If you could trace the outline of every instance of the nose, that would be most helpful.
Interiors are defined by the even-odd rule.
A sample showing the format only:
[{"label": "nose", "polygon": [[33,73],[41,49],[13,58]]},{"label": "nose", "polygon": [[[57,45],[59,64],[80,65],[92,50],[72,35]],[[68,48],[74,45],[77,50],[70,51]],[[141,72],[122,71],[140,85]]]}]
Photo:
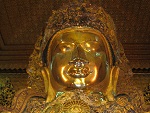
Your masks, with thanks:
[{"label": "nose", "polygon": [[72,53],[72,59],[83,59],[87,60],[86,57],[86,55],[84,49],[80,46],[82,45],[77,45],[74,49],[74,51]]}]

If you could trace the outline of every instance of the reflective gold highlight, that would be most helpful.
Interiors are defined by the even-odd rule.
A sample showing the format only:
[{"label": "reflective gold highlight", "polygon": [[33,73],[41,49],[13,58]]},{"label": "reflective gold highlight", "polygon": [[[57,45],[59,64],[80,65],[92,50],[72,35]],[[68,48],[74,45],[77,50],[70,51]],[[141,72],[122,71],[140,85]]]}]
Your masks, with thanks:
[{"label": "reflective gold highlight", "polygon": [[[68,88],[90,88],[95,87],[91,85],[102,84],[105,86],[103,87],[107,87],[109,82],[109,71],[107,70],[110,70],[112,65],[112,60],[111,53],[108,42],[107,41],[101,32],[92,28],[84,27],[70,27],[72,28],[67,28],[60,31],[55,34],[50,42],[48,51],[49,51],[47,59],[48,59],[49,70],[51,70],[52,77],[51,82],[52,82],[52,86],[58,91],[60,91],[64,90]],[[53,85],[57,83],[58,85]]]}]

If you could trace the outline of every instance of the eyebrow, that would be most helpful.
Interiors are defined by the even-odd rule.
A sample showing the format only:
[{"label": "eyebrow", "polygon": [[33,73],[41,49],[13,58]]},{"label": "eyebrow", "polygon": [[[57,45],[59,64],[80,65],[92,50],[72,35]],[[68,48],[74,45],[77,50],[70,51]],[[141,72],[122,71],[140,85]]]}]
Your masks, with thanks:
[{"label": "eyebrow", "polygon": [[[100,40],[88,40],[84,41],[80,42],[80,43],[89,42],[98,42]],[[73,43],[77,41],[68,41],[64,40],[66,41],[61,40],[58,44],[62,43],[63,42],[68,42]]]}]

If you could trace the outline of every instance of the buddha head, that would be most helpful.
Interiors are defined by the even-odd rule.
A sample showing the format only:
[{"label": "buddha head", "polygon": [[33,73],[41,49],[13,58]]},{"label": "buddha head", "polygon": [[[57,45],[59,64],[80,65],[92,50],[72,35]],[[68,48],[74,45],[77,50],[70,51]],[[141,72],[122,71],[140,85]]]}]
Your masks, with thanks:
[{"label": "buddha head", "polygon": [[96,84],[103,83],[103,87],[104,87],[108,85],[107,79],[109,79],[111,60],[110,57],[111,57],[108,43],[104,37],[98,30],[87,27],[75,26],[74,27],[66,28],[57,32],[53,37],[48,47],[49,52],[47,56],[48,62],[47,60],[48,66],[48,70],[50,70],[52,77],[52,84],[56,85],[52,86],[61,91],[63,88],[63,90],[78,88],[84,89],[85,88],[92,88],[90,87]]},{"label": "buddha head", "polygon": [[118,42],[116,36],[115,29],[113,21],[109,15],[100,7],[93,6],[88,2],[81,2],[75,1],[77,2],[70,2],[61,7],[61,9],[54,11],[51,17],[50,17],[41,43],[39,55],[42,61],[43,68],[42,73],[44,80],[46,92],[48,93],[49,98],[57,92],[62,92],[75,89],[78,89],[94,91],[98,91],[102,92],[111,97],[115,91],[117,79],[119,68],[116,66],[119,61],[119,53]]}]

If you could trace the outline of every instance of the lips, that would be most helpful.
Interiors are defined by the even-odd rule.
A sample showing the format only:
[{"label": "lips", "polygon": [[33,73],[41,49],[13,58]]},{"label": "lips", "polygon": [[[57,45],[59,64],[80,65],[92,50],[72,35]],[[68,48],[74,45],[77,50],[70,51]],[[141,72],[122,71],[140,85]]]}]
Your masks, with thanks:
[{"label": "lips", "polygon": [[83,78],[87,77],[90,73],[92,73],[88,67],[78,67],[72,66],[68,69],[67,73],[68,75],[74,78]]}]

